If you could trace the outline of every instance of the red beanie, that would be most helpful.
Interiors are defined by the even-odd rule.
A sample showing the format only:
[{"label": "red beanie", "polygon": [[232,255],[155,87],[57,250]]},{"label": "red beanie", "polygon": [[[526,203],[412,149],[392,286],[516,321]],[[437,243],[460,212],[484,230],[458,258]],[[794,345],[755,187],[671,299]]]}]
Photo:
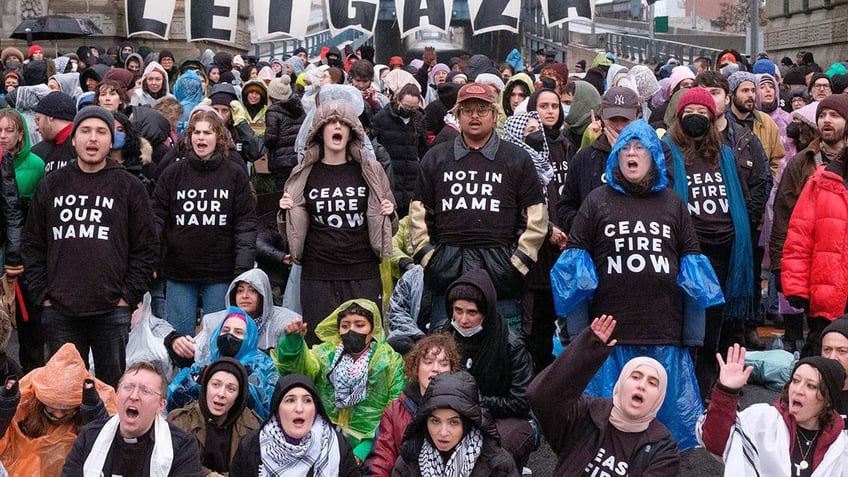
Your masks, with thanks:
[{"label": "red beanie", "polygon": [[688,105],[701,105],[706,107],[710,112],[714,121],[716,119],[717,113],[714,99],[707,89],[700,87],[694,87],[687,90],[683,95],[678,103],[676,110],[676,117],[680,119],[683,109]]},{"label": "red beanie", "polygon": [[44,52],[43,48],[41,46],[36,44],[36,45],[31,46],[28,51],[28,57],[32,57],[32,55],[36,52]]}]

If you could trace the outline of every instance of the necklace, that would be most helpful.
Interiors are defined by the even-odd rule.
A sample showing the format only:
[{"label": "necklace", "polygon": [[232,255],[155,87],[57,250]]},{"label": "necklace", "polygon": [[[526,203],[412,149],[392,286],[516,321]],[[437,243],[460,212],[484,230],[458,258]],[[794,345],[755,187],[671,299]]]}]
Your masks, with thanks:
[{"label": "necklace", "polygon": [[[809,468],[809,462],[806,460],[812,447],[812,443],[816,440],[819,434],[817,430],[811,440],[798,428],[796,428],[796,437],[799,447],[799,452],[801,455],[801,461],[797,464],[793,464],[796,470],[796,476],[800,476],[802,471]],[[803,451],[803,447],[801,439],[799,436],[803,436],[806,447],[806,451]]]}]

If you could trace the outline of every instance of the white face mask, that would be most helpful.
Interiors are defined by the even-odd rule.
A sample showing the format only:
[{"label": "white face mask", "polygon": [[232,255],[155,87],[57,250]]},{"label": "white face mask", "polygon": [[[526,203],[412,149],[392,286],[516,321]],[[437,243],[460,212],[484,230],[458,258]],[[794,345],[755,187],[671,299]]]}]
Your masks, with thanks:
[{"label": "white face mask", "polygon": [[570,110],[570,104],[562,104],[563,117],[569,114]]},{"label": "white face mask", "polygon": [[78,66],[78,64],[76,63],[71,63],[71,72],[77,72]]},{"label": "white face mask", "polygon": [[451,324],[456,331],[462,336],[466,338],[471,337],[477,334],[482,331],[482,323],[474,327],[468,329],[464,329],[459,326],[455,320],[452,320]]}]

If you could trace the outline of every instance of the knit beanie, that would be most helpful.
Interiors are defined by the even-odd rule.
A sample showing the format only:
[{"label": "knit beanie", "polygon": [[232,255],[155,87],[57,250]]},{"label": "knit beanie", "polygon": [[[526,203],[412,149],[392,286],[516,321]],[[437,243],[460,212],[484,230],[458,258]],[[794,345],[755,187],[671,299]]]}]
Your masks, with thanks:
[{"label": "knit beanie", "polygon": [[111,139],[114,140],[114,125],[115,119],[111,112],[99,106],[93,105],[84,107],[77,113],[73,120],[72,136],[74,136],[77,129],[84,120],[91,118],[95,118],[101,120],[108,126]]},{"label": "knit beanie", "polygon": [[715,103],[711,94],[705,88],[699,87],[695,87],[687,90],[683,95],[677,105],[675,112],[677,119],[681,117],[683,109],[688,105],[701,105],[706,107],[710,112],[714,120],[717,115]]},{"label": "knit beanie", "polygon": [[848,314],[846,314],[833,321],[822,331],[821,336],[822,338],[827,334],[831,332],[839,333],[848,338]]},{"label": "knit beanie", "polygon": [[475,286],[469,284],[461,283],[450,288],[447,297],[447,302],[452,304],[457,300],[464,300],[473,302],[481,313],[485,313],[487,309],[487,305],[485,297],[482,291]]},{"label": "knit beanie", "polygon": [[807,86],[810,91],[812,91],[813,87],[813,86],[818,80],[823,79],[827,80],[828,84],[831,84],[831,80],[829,76],[824,73],[815,73],[811,78]]},{"label": "knit beanie", "polygon": [[823,109],[828,108],[835,111],[844,119],[848,120],[848,95],[842,94],[836,95],[835,93],[827,96],[819,102],[816,112],[816,118],[819,117]]},{"label": "knit beanie", "polygon": [[241,55],[235,55],[232,60],[232,64],[233,66],[238,68],[242,68],[245,66],[245,62],[242,57]]},{"label": "knit beanie", "polygon": [[44,53],[44,51],[42,47],[41,46],[36,44],[31,46],[28,51],[28,57],[30,57],[31,58],[34,53],[39,52]]},{"label": "knit beanie", "polygon": [[848,87],[848,75],[844,74],[837,74],[831,77],[831,86],[832,94],[843,94]]},{"label": "knit beanie", "polygon": [[76,113],[76,105],[73,97],[60,91],[54,91],[43,97],[35,107],[35,112],[54,118],[67,121],[74,121]]},{"label": "knit beanie", "polygon": [[103,80],[113,80],[119,83],[125,90],[129,90],[133,84],[133,80],[134,76],[131,72],[125,69],[121,68],[110,68],[103,77]]},{"label": "knit beanie", "polygon": [[818,130],[816,112],[819,102],[813,102],[798,109],[794,110],[791,114],[793,118],[799,119],[806,124],[815,130]]},{"label": "knit beanie", "polygon": [[752,68],[752,74],[769,74],[774,76],[777,70],[775,64],[769,59],[764,58],[755,62]]},{"label": "knit beanie", "polygon": [[228,92],[218,92],[210,96],[211,105],[225,105],[229,106],[230,102],[234,100],[238,100],[236,96]]},{"label": "knit beanie", "polygon": [[737,71],[729,76],[728,79],[730,94],[733,95],[742,82],[748,81],[752,82],[755,87],[757,84],[756,78],[754,74],[746,71]]},{"label": "knit beanie", "polygon": [[164,49],[162,50],[161,50],[158,57],[158,61],[161,63],[162,59],[165,58],[169,58],[173,60],[175,60],[175,58],[173,54],[170,50]]},{"label": "knit beanie", "polygon": [[821,376],[821,380],[825,387],[827,387],[830,398],[831,404],[836,401],[842,390],[845,380],[845,371],[842,366],[838,361],[820,356],[811,356],[802,359],[797,362],[792,372],[793,377],[798,367],[805,364],[811,366],[817,370]]},{"label": "knit beanie", "polygon": [[281,77],[273,79],[268,86],[268,95],[271,100],[276,101],[286,100],[290,98],[292,90],[291,89],[291,78],[287,75],[282,75]]},{"label": "knit beanie", "polygon": [[685,79],[690,79],[694,80],[695,76],[689,68],[685,66],[676,66],[672,70],[668,87],[669,95],[671,94],[679,84],[679,83]]}]

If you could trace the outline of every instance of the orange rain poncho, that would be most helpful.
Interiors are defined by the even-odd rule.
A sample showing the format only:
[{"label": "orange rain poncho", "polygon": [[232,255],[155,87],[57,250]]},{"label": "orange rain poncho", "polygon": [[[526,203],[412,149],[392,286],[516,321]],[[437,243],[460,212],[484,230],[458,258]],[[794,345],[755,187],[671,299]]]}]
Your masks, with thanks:
[{"label": "orange rain poncho", "polygon": [[110,415],[117,413],[115,392],[112,387],[93,377],[87,370],[77,350],[71,343],[62,346],[44,367],[37,368],[20,379],[19,386],[21,398],[14,416],[5,434],[0,441],[0,460],[10,476],[39,476],[48,477],[59,476],[67,456],[77,435],[74,431],[72,423],[64,423],[54,427],[52,431],[38,438],[30,438],[21,431],[19,423],[26,416],[36,399],[46,405],[60,409],[71,409],[81,406],[83,382],[86,379],[94,379],[96,388]]}]

